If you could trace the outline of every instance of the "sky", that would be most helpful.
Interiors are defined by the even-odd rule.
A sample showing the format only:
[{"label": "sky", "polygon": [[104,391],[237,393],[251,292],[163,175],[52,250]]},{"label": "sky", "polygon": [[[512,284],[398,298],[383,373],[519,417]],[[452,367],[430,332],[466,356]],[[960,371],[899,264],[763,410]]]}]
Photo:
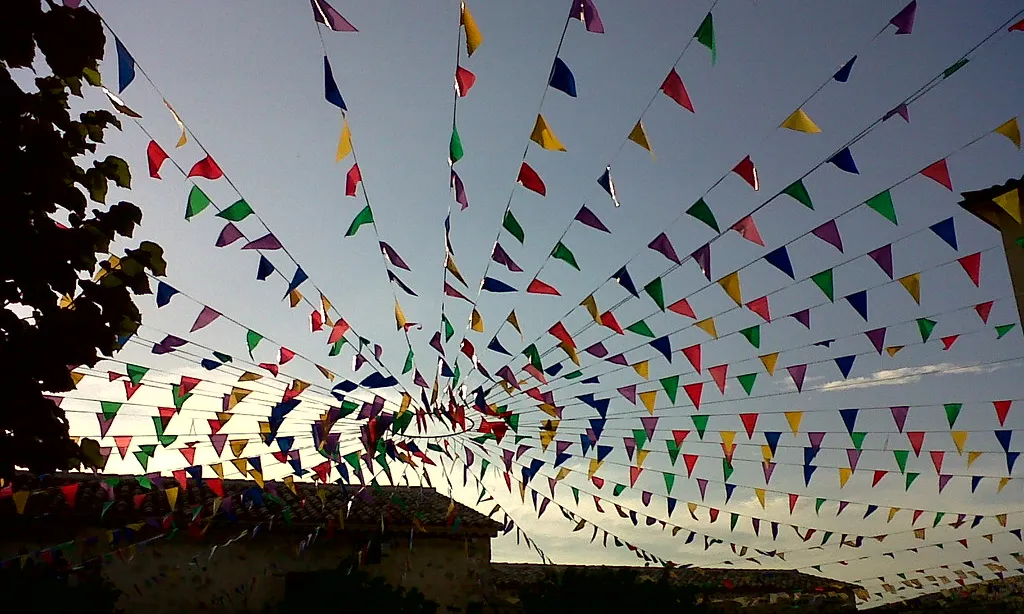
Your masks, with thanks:
[{"label": "sky", "polygon": [[[1020,542],[980,536],[1024,526],[1020,465],[1010,477],[993,429],[1014,429],[1011,450],[1020,450],[1024,419],[1015,408],[1000,428],[991,401],[1020,398],[1020,330],[997,341],[993,326],[1019,321],[997,232],[958,208],[959,194],[1020,176],[1024,155],[993,128],[1022,112],[1024,33],[999,32],[966,66],[910,105],[910,121],[877,119],[941,73],[1021,8],[1011,1],[922,0],[912,35],[896,36],[888,23],[904,0],[836,2],[722,0],[713,6],[717,57],[691,39],[711,3],[597,0],[606,34],[593,34],[571,19],[559,48],[568,2],[471,2],[470,9],[485,38],[471,58],[462,47],[458,61],[478,78],[454,112],[466,156],[456,164],[471,206],[460,212],[449,187],[448,147],[452,128],[455,51],[460,39],[458,2],[333,2],[359,33],[333,32],[313,23],[306,2],[94,2],[156,89],[141,74],[120,96],[143,117],[107,139],[108,150],[127,159],[134,172],[129,198],[145,212],[136,239],[155,240],[166,249],[168,283],[182,292],[163,308],[144,297],[141,337],[115,359],[154,366],[151,380],[169,383],[186,374],[207,380],[168,431],[205,438],[220,396],[235,379],[142,348],[169,333],[244,358],[246,328],[266,336],[252,362],[277,361],[277,342],[353,380],[352,349],[328,359],[325,334],[310,335],[308,305],[289,309],[282,278],[256,281],[257,254],[213,245],[223,225],[211,209],[187,222],[183,214],[191,185],[167,162],[158,181],[147,176],[145,150],[151,135],[185,169],[204,156],[197,137],[231,180],[196,181],[221,209],[243,196],[311,278],[299,289],[316,304],[320,288],[359,334],[381,345],[387,368],[400,374],[407,348],[392,315],[396,295],[408,320],[424,326],[409,332],[419,370],[431,380],[437,354],[427,345],[440,319],[445,256],[443,221],[450,208],[453,257],[468,286],[452,283],[477,304],[485,330],[468,336],[491,374],[508,361],[485,348],[494,334],[514,354],[534,339],[543,353],[558,343],[544,331],[560,320],[581,349],[604,339],[610,353],[627,352],[631,364],[649,357],[649,380],[580,352],[586,375],[600,375],[597,386],[552,377],[551,386],[565,407],[556,440],[571,442],[570,476],[558,487],[555,502],[664,559],[697,564],[745,563],[724,545],[711,549],[617,517],[612,502],[701,533],[770,550],[808,548],[787,525],[860,535],[895,534],[882,544],[804,551],[766,565],[805,567],[823,563],[823,575],[849,580],[1020,551]],[[682,452],[701,455],[692,476],[710,480],[704,498],[680,461],[672,467],[664,443],[674,429],[693,429],[693,405],[659,396],[656,434],[636,487],[615,498],[607,484],[600,492],[607,513],[596,514],[578,436],[596,412],[573,397],[589,392],[613,399],[602,444],[615,448],[598,474],[611,483],[628,484],[630,464],[623,440],[648,412],[614,390],[632,383],[650,390],[672,373],[684,383],[705,381],[701,414],[712,416],[703,441],[691,432]],[[589,544],[591,529],[575,533],[552,506],[541,519],[491,468],[484,484],[552,560],[561,563],[638,563],[629,551]],[[713,280],[739,268],[743,301],[769,295],[772,323],[736,305],[690,261],[669,273],[670,261],[645,246],[663,230],[683,257],[718,234],[683,212],[703,195],[724,230],[752,211],[765,248],[730,232],[711,243]],[[325,99],[320,28],[343,100],[363,180],[358,197],[345,197],[345,178],[353,159],[334,162],[342,116]],[[721,339],[713,340],[682,315],[661,312],[642,291],[636,300],[607,278],[626,262],[638,289],[660,275],[668,302],[687,296],[698,318],[714,316]],[[642,319],[676,349],[671,365],[636,335],[591,325],[579,302],[590,294],[624,326]],[[121,384],[88,377],[69,407],[75,434],[96,435],[96,399],[123,400]],[[343,236],[364,203],[364,189],[380,235],[413,270],[396,272],[419,296],[408,296],[390,285],[373,227]],[[546,496],[555,450],[541,451],[536,428],[546,416],[520,393],[506,403],[523,413],[526,456],[547,461],[533,485]],[[859,175],[824,164],[804,179],[816,207],[813,211],[786,197],[768,200],[870,126],[852,149]],[[281,431],[305,435],[331,387],[301,358],[281,370],[320,385]],[[892,420],[890,406],[911,406],[905,431],[928,431],[923,452],[907,463],[921,478],[906,490],[891,451],[911,448]],[[1010,514],[1005,530],[990,518],[974,530],[929,527],[926,542],[907,532],[935,513]],[[855,431],[866,433],[858,469],[842,489],[836,478],[853,445],[837,409],[861,408]],[[921,272],[920,305],[863,254],[892,242],[895,277]],[[524,273],[491,264],[487,273],[521,290],[508,294],[477,293],[496,236]],[[125,407],[109,433],[152,438],[152,407]],[[240,405],[229,432],[249,434],[274,393],[265,381],[252,385],[265,404]],[[761,445],[772,431],[783,432],[764,510],[751,488],[764,486]],[[657,91],[684,47],[676,67],[694,104],[693,114]],[[577,98],[545,87],[555,51],[576,76]],[[971,465],[955,450],[943,403],[964,403],[953,430],[970,431],[966,450],[985,453]],[[457,333],[445,349],[453,361],[472,307],[449,296],[443,306]],[[737,431],[731,502],[723,494],[721,431]],[[539,110],[567,151],[545,151],[527,140]],[[513,533],[494,541],[494,560],[538,561]],[[859,204],[893,185],[898,226]],[[679,474],[671,496],[705,506],[693,522],[683,503],[667,518],[663,471]],[[547,187],[543,197],[515,184],[523,150]],[[955,193],[914,173],[947,155]],[[826,432],[809,486],[801,469],[809,432]],[[777,128],[801,104],[822,133],[806,134]],[[764,253],[787,244],[797,282],[762,260]],[[886,346],[907,345],[897,356],[877,355],[862,332],[886,326]],[[838,215],[843,253],[808,232]],[[784,523],[777,543],[752,535],[751,515]],[[807,277],[834,266],[836,302],[831,305]],[[728,170],[748,154],[758,170],[759,192]],[[611,229],[610,235],[570,222],[584,203]],[[953,216],[959,245],[955,252],[927,227]],[[499,228],[507,203],[526,232],[524,245]],[[982,253],[980,285],[975,288],[955,259]],[[188,332],[203,304],[229,316],[199,331]],[[930,451],[946,451],[943,472],[955,476],[939,495]],[[179,131],[161,99],[170,102],[193,134],[188,144],[174,149]],[[574,252],[580,271],[547,257],[559,239]],[[595,181],[609,165],[621,206],[616,208]],[[867,322],[840,297],[868,289]],[[704,372],[698,375],[678,349],[701,343]],[[559,290],[559,297],[522,293],[534,275]],[[625,139],[640,117],[654,154]],[[729,364],[725,394],[711,383],[707,367]],[[461,470],[454,472],[456,498],[473,505],[479,491],[461,484]],[[799,395],[783,366],[810,364]],[[118,82],[113,40],[108,36],[105,84]],[[166,391],[143,389],[133,400],[167,406]],[[916,317],[938,321],[931,341],[922,345]],[[830,360],[853,353],[858,357],[845,380]],[[905,510],[886,523],[890,508],[932,510],[915,526]],[[857,59],[847,84],[828,79],[855,54]],[[760,412],[755,434],[748,438],[738,414]],[[735,332],[761,323],[760,349]],[[296,266],[278,251],[267,254],[288,278]],[[805,411],[799,434],[792,433],[783,412]],[[757,357],[782,351],[772,378]],[[811,330],[785,315],[811,307]],[[252,217],[238,226],[254,239],[262,230]],[[749,397],[735,376],[757,372]],[[502,321],[514,307],[525,337]],[[986,325],[972,307],[995,300]],[[177,454],[161,449],[158,459],[178,469]],[[132,455],[108,468],[136,472]],[[909,552],[903,549],[940,541],[955,545]],[[744,516],[732,534],[727,524],[730,511]],[[971,494],[969,475],[990,476]],[[710,524],[706,506],[722,509],[722,519]],[[544,357],[545,368],[566,355],[558,349]],[[947,352],[938,337],[962,334]],[[208,446],[196,462],[216,462]],[[890,471],[872,487],[873,469]],[[869,518],[860,502],[880,505]],[[997,493],[998,477],[1016,478]],[[582,490],[578,508],[568,486]],[[474,372],[468,387],[487,382]],[[799,495],[792,514],[787,493]],[[94,94],[84,104],[107,104]],[[410,373],[399,380],[414,391]],[[814,498],[828,499],[816,514]],[[852,506],[837,516],[839,500]]]}]

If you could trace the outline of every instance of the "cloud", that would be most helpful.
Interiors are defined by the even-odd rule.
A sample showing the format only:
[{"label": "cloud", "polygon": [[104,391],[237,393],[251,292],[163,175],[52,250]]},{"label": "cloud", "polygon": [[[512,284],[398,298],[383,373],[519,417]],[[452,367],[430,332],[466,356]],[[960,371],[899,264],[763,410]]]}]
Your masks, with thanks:
[{"label": "cloud", "polygon": [[971,365],[959,365],[952,363],[940,363],[940,364],[884,370],[879,371],[867,376],[829,382],[821,387],[823,391],[865,388],[892,385],[903,385],[914,382],[919,381],[923,376],[940,373],[947,375],[963,375],[989,373],[1005,368],[1008,364],[998,363]]}]

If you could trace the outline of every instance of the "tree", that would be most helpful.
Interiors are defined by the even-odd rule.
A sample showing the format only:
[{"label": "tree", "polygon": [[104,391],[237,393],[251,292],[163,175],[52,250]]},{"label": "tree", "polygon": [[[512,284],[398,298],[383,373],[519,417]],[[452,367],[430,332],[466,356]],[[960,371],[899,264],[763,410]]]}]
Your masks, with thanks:
[{"label": "tree", "polygon": [[521,587],[519,596],[523,612],[527,614],[546,612],[585,612],[589,614],[616,613],[638,610],[653,612],[665,612],[694,614],[707,611],[705,606],[697,603],[699,592],[696,587],[677,584],[671,579],[669,569],[661,570],[656,579],[641,577],[637,570],[611,567],[584,567],[579,569],[569,568],[561,572],[551,569],[542,582],[525,584]]},{"label": "tree", "polygon": [[74,612],[78,614],[116,614],[122,611],[116,605],[123,592],[101,575],[99,561],[93,560],[73,571],[61,551],[56,551],[51,563],[43,563],[29,557],[24,566],[12,566],[0,570],[0,593],[7,595],[9,600],[32,604],[33,609],[55,612]]},{"label": "tree", "polygon": [[[90,11],[56,6],[52,0],[3,0],[0,4],[0,160],[4,161],[0,184],[0,395],[0,477],[9,477],[18,466],[39,474],[99,463],[97,442],[86,440],[81,447],[70,440],[65,413],[43,393],[73,390],[70,368],[80,365],[94,366],[100,355],[111,356],[141,324],[141,315],[132,297],[150,292],[147,274],[164,275],[163,249],[146,240],[117,258],[104,259],[117,237],[130,238],[143,217],[140,209],[129,201],[106,205],[109,182],[130,189],[131,175],[126,161],[115,156],[101,156],[97,151],[109,126],[121,127],[119,119],[107,110],[90,110],[72,117],[69,99],[83,96],[83,86],[101,87],[97,64],[103,55],[105,38],[99,17]],[[31,69],[45,73],[44,61],[49,70],[24,91],[15,78],[28,82]],[[102,207],[88,210],[88,199]]]}]

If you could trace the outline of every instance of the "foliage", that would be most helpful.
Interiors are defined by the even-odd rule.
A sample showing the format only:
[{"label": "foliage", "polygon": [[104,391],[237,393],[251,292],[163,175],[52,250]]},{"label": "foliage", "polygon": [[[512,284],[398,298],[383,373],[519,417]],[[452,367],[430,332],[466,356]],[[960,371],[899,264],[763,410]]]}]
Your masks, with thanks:
[{"label": "foliage", "polygon": [[320,611],[334,596],[342,595],[346,603],[367,605],[372,604],[373,610],[390,614],[433,614],[438,611],[438,603],[429,600],[416,588],[395,587],[379,576],[372,577],[362,570],[354,569],[350,571],[340,569],[333,571],[311,572],[290,577],[286,601],[279,609],[279,614],[307,614],[312,611]]},{"label": "foliage", "polygon": [[78,614],[115,614],[121,612],[115,604],[123,593],[101,575],[98,565],[69,572],[67,562],[58,551],[54,564],[42,564],[29,559],[24,567],[0,568],[0,593],[7,595],[10,602],[31,603],[34,610],[55,612],[74,612]]},{"label": "foliage", "polygon": [[551,571],[543,582],[523,585],[519,596],[523,611],[527,614],[547,612],[586,612],[590,614],[629,612],[639,610],[653,612],[670,612],[690,614],[707,611],[704,607],[698,604],[698,592],[694,587],[675,584],[669,576],[669,570],[665,570],[655,579],[642,578],[636,570],[619,568],[588,567],[580,569],[568,568],[562,573]]},{"label": "foliage", "polygon": [[[71,9],[35,0],[3,0],[0,4],[0,160],[5,160],[0,188],[4,219],[0,224],[0,389],[5,395],[0,410],[0,477],[9,477],[18,465],[38,474],[99,463],[95,441],[80,447],[69,439],[65,413],[43,394],[73,390],[69,367],[96,364],[100,354],[109,356],[119,348],[119,340],[135,332],[142,320],[132,296],[150,293],[147,272],[162,276],[165,266],[160,246],[144,241],[113,262],[99,262],[117,237],[130,237],[142,218],[141,210],[129,201],[105,206],[110,181],[120,188],[130,188],[131,176],[127,163],[118,157],[96,153],[108,127],[121,128],[118,118],[106,110],[86,111],[73,118],[69,102],[71,96],[82,97],[84,86],[99,87],[98,61],[102,58],[105,39],[99,17],[84,9]],[[30,69],[41,70],[37,49],[52,74],[36,77],[26,92],[16,80],[28,81]],[[87,197],[103,208],[87,210]]]}]

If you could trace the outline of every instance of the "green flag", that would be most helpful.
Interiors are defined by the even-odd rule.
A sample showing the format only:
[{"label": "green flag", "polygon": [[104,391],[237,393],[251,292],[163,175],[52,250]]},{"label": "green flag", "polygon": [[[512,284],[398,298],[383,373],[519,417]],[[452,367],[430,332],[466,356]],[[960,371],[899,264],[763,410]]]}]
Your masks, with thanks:
[{"label": "green flag", "polygon": [[134,385],[138,385],[150,368],[129,364],[126,367],[129,380]]},{"label": "green flag", "polygon": [[660,379],[660,382],[671,402],[676,402],[677,393],[679,386],[679,374]]},{"label": "green flag", "polygon": [[189,195],[184,219],[188,220],[197,215],[207,208],[212,202],[208,196],[197,186],[193,185]]},{"label": "green flag", "polygon": [[413,350],[410,345],[405,362],[403,367],[402,374],[406,374],[412,370],[414,365],[414,354]]},{"label": "green flag", "polygon": [[943,79],[947,78],[955,73],[968,64],[969,60],[966,58],[962,58],[952,65],[943,71]]},{"label": "green flag", "polygon": [[632,429],[633,438],[636,442],[638,448],[642,449],[647,442],[647,435],[645,429]]},{"label": "green flag", "polygon": [[700,439],[703,439],[708,424],[709,416],[705,415],[692,415],[691,417],[696,429],[697,429]]},{"label": "green flag", "polygon": [[678,458],[680,451],[680,446],[673,440],[667,440],[667,447],[670,458],[671,463],[674,467]]},{"label": "green flag", "polygon": [[644,320],[639,320],[625,329],[636,334],[650,338],[655,338],[654,334]]},{"label": "green flag", "polygon": [[927,342],[931,335],[937,323],[936,321],[926,318],[918,318],[917,322],[920,334],[923,342]]},{"label": "green flag", "polygon": [[873,197],[866,202],[867,205],[887,219],[895,225],[898,225],[897,218],[890,190],[885,191]]},{"label": "green flag", "polygon": [[263,338],[263,336],[255,331],[248,329],[246,339],[247,345],[250,357],[254,359],[252,352],[257,346]]},{"label": "green flag", "polygon": [[552,257],[563,261],[579,271],[580,268],[572,252],[560,240],[556,245],[551,253]]},{"label": "green flag", "polygon": [[720,233],[720,229],[713,213],[705,200],[702,198],[687,209],[686,213],[705,223],[715,231]]},{"label": "green flag", "polygon": [[146,454],[141,451],[134,451],[133,454],[140,464],[144,472],[148,469],[148,462],[149,458]]},{"label": "green flag", "polygon": [[530,362],[536,369],[541,370],[542,366],[541,358],[538,350],[535,344],[531,344],[521,352],[530,360]]},{"label": "green flag", "polygon": [[445,339],[446,342],[450,341],[455,332],[453,327],[450,322],[444,314],[442,314],[442,325],[444,329]]},{"label": "green flag", "polygon": [[814,206],[810,196],[801,178],[783,190],[783,193],[790,196],[808,208],[813,210]]},{"label": "green flag", "polygon": [[956,421],[962,407],[962,403],[950,403],[944,405],[944,407],[949,427],[952,428]]},{"label": "green flag", "polygon": [[727,459],[723,458],[723,470],[724,480],[726,481],[730,478],[734,471],[734,468],[731,462]]},{"label": "green flag", "polygon": [[564,378],[567,379],[571,380],[572,379],[576,379],[582,376],[582,371],[578,370],[576,370],[572,372],[565,375]]},{"label": "green flag", "polygon": [[644,289],[647,293],[654,301],[661,311],[665,312],[665,302],[662,278],[658,277],[644,286]]},{"label": "green flag", "polygon": [[741,385],[748,396],[750,395],[753,387],[756,380],[757,374],[755,373],[751,373],[738,376],[737,380],[738,379]]},{"label": "green flag", "polygon": [[123,403],[106,401],[100,401],[103,418],[108,421],[114,418],[121,407]]},{"label": "green flag", "polygon": [[173,401],[175,407],[180,410],[185,402],[194,394],[191,392],[180,396],[180,384],[171,384]]},{"label": "green flag", "polygon": [[572,486],[571,488],[575,501],[578,506],[579,503],[579,489],[576,487]]},{"label": "green flag", "polygon": [[717,51],[714,32],[713,15],[709,12],[698,28],[694,35],[695,39],[710,50],[712,54],[712,64],[714,65],[717,60]]},{"label": "green flag", "polygon": [[333,357],[339,355],[345,342],[344,338],[337,341],[332,345],[328,355]]},{"label": "green flag", "polygon": [[820,511],[820,509],[826,500],[827,499],[821,498],[816,498],[815,505],[815,510],[817,515]]},{"label": "green flag", "polygon": [[665,472],[663,474],[666,486],[667,494],[671,494],[674,485],[675,475],[671,473]]},{"label": "green flag", "polygon": [[504,229],[510,233],[514,237],[522,244],[525,242],[525,234],[521,226],[509,208],[505,214],[502,225]]},{"label": "green flag", "polygon": [[1017,325],[1014,323],[1012,324],[1007,324],[994,327],[998,335],[996,339],[1001,339],[1012,330]]},{"label": "green flag", "polygon": [[909,450],[894,450],[893,453],[896,461],[901,473],[906,473],[906,466],[909,456]]},{"label": "green flag", "polygon": [[730,513],[730,531],[735,530],[739,517],[740,516],[736,513]]},{"label": "green flag", "polygon": [[745,337],[754,348],[759,348],[761,343],[760,336],[760,325],[756,325],[751,327],[740,330],[740,334]]},{"label": "green flag", "polygon": [[816,274],[811,277],[812,280],[826,296],[830,301],[834,302],[833,269],[827,269]]},{"label": "green flag", "polygon": [[626,489],[625,485],[621,484],[616,484],[613,489],[613,496],[619,496]]},{"label": "green flag", "polygon": [[367,204],[356,216],[352,221],[345,235],[346,237],[353,236],[357,233],[360,227],[365,224],[374,222],[373,214],[369,204]]},{"label": "green flag", "polygon": [[851,440],[857,450],[861,450],[867,433],[865,432],[853,432],[849,435],[851,436]]},{"label": "green flag", "polygon": [[452,164],[461,160],[464,156],[464,150],[458,130],[456,126],[453,126],[453,130],[450,141],[449,157]]},{"label": "green flag", "polygon": [[241,221],[253,213],[252,207],[243,199],[240,199],[222,211],[216,214],[216,216],[233,222]]}]

